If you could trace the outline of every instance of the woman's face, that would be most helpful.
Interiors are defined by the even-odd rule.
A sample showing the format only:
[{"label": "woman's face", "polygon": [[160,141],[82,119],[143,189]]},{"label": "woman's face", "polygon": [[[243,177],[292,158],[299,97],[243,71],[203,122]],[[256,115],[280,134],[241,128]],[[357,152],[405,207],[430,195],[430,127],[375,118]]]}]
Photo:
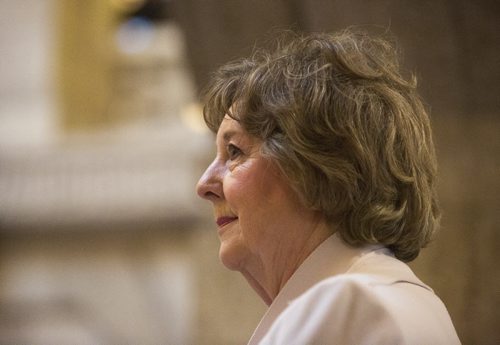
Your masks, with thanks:
[{"label": "woman's face", "polygon": [[212,202],[221,245],[219,255],[222,262],[228,268],[241,271],[248,270],[250,265],[265,266],[276,260],[276,256],[284,251],[283,244],[293,242],[294,234],[292,229],[296,228],[304,209],[276,165],[260,153],[261,141],[246,132],[237,121],[226,116],[222,122],[217,134],[216,141],[217,155],[198,182],[197,189],[199,196]]}]

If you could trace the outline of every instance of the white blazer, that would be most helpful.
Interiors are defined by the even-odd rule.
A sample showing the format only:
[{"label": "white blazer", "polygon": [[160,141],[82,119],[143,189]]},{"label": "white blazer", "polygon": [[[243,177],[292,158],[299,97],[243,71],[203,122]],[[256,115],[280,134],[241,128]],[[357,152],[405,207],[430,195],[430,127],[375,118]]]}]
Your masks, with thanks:
[{"label": "white blazer", "polygon": [[420,281],[406,264],[395,258],[389,250],[381,246],[368,246],[361,248],[354,248],[347,245],[335,234],[322,243],[304,262],[286,284],[275,299],[262,319],[250,340],[249,345],[268,345],[272,344],[301,345],[311,344],[366,345],[420,345],[424,344],[445,345],[461,344],[445,306],[429,287]]}]

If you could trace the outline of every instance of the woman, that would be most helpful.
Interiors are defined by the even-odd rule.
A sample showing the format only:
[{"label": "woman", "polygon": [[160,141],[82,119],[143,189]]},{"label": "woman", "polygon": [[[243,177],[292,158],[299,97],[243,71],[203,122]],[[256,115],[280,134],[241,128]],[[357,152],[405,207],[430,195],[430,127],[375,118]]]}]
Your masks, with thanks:
[{"label": "woman", "polygon": [[295,38],[272,53],[259,52],[250,58],[228,64],[218,71],[207,90],[204,117],[209,128],[216,133],[216,157],[199,181],[197,191],[201,197],[212,202],[221,243],[219,257],[228,269],[240,271],[269,308],[250,340],[250,344],[460,344],[445,306],[431,289],[419,280],[405,263],[416,258],[438,225],[439,215],[435,192],[436,164],[429,119],[416,91],[415,80],[408,81],[400,75],[394,49],[386,41],[348,30],[334,35],[318,34]]}]

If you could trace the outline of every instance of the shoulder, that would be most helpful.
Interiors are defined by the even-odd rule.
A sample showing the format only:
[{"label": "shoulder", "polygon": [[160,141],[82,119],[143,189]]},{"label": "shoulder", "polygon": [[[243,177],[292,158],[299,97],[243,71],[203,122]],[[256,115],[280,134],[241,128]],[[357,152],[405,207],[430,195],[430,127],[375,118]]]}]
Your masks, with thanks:
[{"label": "shoulder", "polygon": [[[397,321],[387,310],[373,291],[369,287],[373,284],[372,277],[354,274],[346,274],[324,280],[313,287],[291,303],[276,321],[264,339],[263,344],[286,344],[331,343],[329,339],[335,339],[335,344],[361,344],[362,333],[366,333],[368,325],[371,333],[368,343],[393,344],[400,344],[401,336]],[[388,337],[396,342],[387,342]]]},{"label": "shoulder", "polygon": [[[416,285],[405,283],[386,284],[384,280],[376,275],[355,273],[335,276],[321,281],[291,303],[275,322],[261,344],[364,344],[410,344],[412,340],[425,341],[419,333],[426,325],[418,326],[420,315],[417,307],[421,302],[421,294],[435,296],[432,292]],[[428,305],[421,308],[425,313]]]}]

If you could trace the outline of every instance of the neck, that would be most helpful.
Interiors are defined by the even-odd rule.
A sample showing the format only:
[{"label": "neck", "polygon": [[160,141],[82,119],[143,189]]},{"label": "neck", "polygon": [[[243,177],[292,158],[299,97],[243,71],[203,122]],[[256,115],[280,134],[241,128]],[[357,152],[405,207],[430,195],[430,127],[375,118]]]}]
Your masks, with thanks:
[{"label": "neck", "polygon": [[332,234],[331,228],[321,221],[314,224],[310,231],[306,232],[302,228],[302,233],[294,238],[280,239],[276,239],[276,243],[268,253],[263,252],[255,262],[245,265],[245,269],[240,271],[251,286],[263,300],[267,305],[271,304],[290,278],[300,266],[315,249]]}]

